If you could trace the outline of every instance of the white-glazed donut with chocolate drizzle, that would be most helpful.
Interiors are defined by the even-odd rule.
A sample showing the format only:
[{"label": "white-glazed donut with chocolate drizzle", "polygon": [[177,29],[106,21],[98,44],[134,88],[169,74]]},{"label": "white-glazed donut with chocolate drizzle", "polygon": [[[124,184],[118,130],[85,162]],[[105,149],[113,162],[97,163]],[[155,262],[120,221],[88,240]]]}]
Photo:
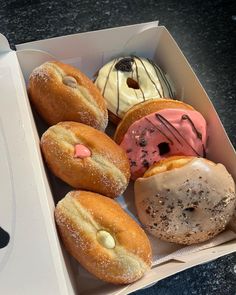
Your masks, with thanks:
[{"label": "white-glazed donut with chocolate drizzle", "polygon": [[114,121],[114,117],[117,117],[117,123],[131,107],[139,103],[152,98],[158,99],[159,98],[175,98],[175,91],[173,86],[165,74],[154,62],[149,59],[132,56],[131,57],[117,58],[109,62],[100,69],[95,83],[102,93],[106,100],[111,119]]},{"label": "white-glazed donut with chocolate drizzle", "polygon": [[143,178],[139,178],[135,183],[135,201],[138,215],[141,222],[149,233],[163,240],[176,243],[188,245],[205,241],[213,237],[225,229],[233,214],[236,205],[235,186],[233,179],[222,164],[216,164],[206,159],[193,157],[176,156],[165,159],[154,165],[145,173]]}]

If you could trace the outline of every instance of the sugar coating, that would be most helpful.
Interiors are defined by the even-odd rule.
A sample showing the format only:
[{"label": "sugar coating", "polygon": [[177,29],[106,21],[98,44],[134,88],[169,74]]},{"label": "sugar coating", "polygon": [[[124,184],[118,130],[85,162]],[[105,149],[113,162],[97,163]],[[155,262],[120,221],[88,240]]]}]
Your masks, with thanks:
[{"label": "sugar coating", "polygon": [[[57,224],[64,240],[66,247],[70,253],[70,248],[67,243],[68,234],[73,239],[73,243],[78,248],[77,253],[81,253],[78,256],[72,253],[83,265],[86,268],[90,271],[95,272],[94,274],[103,279],[109,281],[113,275],[116,280],[120,280],[124,283],[128,283],[141,277],[143,274],[149,267],[139,256],[143,251],[141,245],[136,244],[133,253],[125,249],[116,238],[116,229],[112,230],[104,229],[102,225],[98,220],[102,220],[103,212],[101,212],[100,218],[93,216],[93,211],[90,209],[84,208],[77,199],[73,198],[73,192],[68,194],[63,200],[58,203],[55,215]],[[111,233],[116,242],[114,248],[108,249],[99,243],[97,239],[97,234],[101,231],[106,231]],[[87,260],[85,255],[90,255],[91,251],[93,258],[87,258]],[[108,209],[104,207],[104,212]],[[115,210],[114,209],[111,205],[111,210]],[[133,233],[134,239],[136,235]]]},{"label": "sugar coating", "polygon": [[[101,154],[91,145],[82,138],[84,137],[77,137],[72,131],[61,124],[50,127],[43,135],[41,141],[42,148],[46,159],[46,161],[53,171],[59,178],[76,187],[85,186],[85,181],[81,182],[80,178],[81,176],[76,177],[77,173],[84,171],[84,176],[89,174],[89,183],[83,188],[93,190],[92,188],[96,188],[97,191],[103,194],[109,194],[114,197],[122,193],[126,188],[128,184],[128,175],[124,175],[124,172],[120,168],[120,157],[111,156],[107,157],[106,153]],[[82,144],[91,151],[91,156],[83,159],[75,158],[74,153],[74,149],[77,144]],[[75,179],[73,184],[70,183],[72,170]]]},{"label": "sugar coating", "polygon": [[49,76],[48,73],[47,68],[46,68],[42,65],[38,67],[34,69],[35,70],[31,73],[30,77],[31,79],[35,79],[44,80],[42,81],[46,82],[49,80]]},{"label": "sugar coating", "polygon": [[[67,74],[58,64],[51,62],[46,62],[33,71],[30,77],[30,88],[34,91],[30,91],[33,102],[37,105],[39,100],[36,96],[38,90],[40,96],[43,96],[45,100],[45,104],[54,104],[54,116],[59,120],[56,122],[69,120],[68,119],[64,119],[65,115],[64,111],[67,110],[71,114],[75,115],[78,108],[78,119],[74,119],[75,121],[79,121],[85,124],[92,126],[97,129],[105,130],[108,120],[108,116],[104,100],[103,98],[96,89],[92,82],[87,77],[80,78],[79,73],[75,74],[75,77],[69,76]],[[56,86],[61,91],[60,103],[57,104],[53,98],[51,100],[47,90],[50,89],[51,85]],[[76,103],[78,103],[76,110],[75,108]],[[56,95],[53,92],[52,90],[52,95]],[[39,111],[39,104],[37,108]]]}]

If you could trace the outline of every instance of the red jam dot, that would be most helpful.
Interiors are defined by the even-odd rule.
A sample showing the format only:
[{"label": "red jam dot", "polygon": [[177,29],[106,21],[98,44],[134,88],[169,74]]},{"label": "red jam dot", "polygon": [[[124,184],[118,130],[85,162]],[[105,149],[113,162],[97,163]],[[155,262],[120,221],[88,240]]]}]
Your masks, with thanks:
[{"label": "red jam dot", "polygon": [[88,157],[92,156],[91,155],[91,152],[87,147],[82,144],[76,144],[75,147],[75,155],[73,155],[77,158],[83,158],[81,159]]}]

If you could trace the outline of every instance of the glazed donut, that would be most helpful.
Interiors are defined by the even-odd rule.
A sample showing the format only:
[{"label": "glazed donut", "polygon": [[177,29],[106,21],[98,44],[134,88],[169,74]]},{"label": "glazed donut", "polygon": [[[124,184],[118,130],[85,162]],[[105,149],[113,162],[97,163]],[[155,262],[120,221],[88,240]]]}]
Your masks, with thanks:
[{"label": "glazed donut", "polygon": [[68,252],[83,266],[90,272],[102,280],[115,284],[127,284],[135,281],[141,278],[151,265],[151,248],[150,243],[146,235],[139,225],[127,214],[122,209],[115,201],[95,193],[83,191],[74,191],[67,194],[57,205],[55,211],[55,217],[61,238]]},{"label": "glazed donut", "polygon": [[205,150],[207,134],[206,133],[206,122],[202,115],[191,107],[191,106],[179,101],[165,99],[159,100],[148,100],[147,102],[141,103],[135,106],[128,111],[118,126],[115,134],[114,139],[126,152],[130,162],[132,180],[142,176],[147,169],[154,163],[162,159],[172,155],[205,156]]},{"label": "glazed donut", "polygon": [[108,115],[105,101],[99,90],[97,88],[92,81],[77,69],[69,65],[56,61],[47,62],[36,68],[30,76],[28,88],[29,98],[38,112],[49,125],[53,125],[63,121],[74,121],[84,123],[102,131],[106,128],[108,121]]},{"label": "glazed donut", "polygon": [[76,188],[94,191],[113,198],[123,193],[128,184],[130,175],[129,164],[127,157],[124,151],[110,138],[106,134],[91,127],[77,122],[62,122],[52,126],[42,135],[41,142],[42,151],[47,164],[53,173],[62,180],[73,187]]},{"label": "glazed donut", "polygon": [[175,98],[175,91],[173,86],[161,69],[149,59],[135,56],[130,56],[128,57],[122,57],[114,59],[102,67],[99,71],[95,83],[101,91],[107,102],[110,120],[116,124],[122,119],[125,113],[133,106],[139,103],[147,100],[151,98]]},{"label": "glazed donut", "polygon": [[205,241],[213,237],[225,229],[233,214],[236,205],[235,186],[233,179],[222,164],[216,164],[203,158],[180,156],[176,156],[167,158],[155,164],[145,173],[143,177],[136,180],[135,185],[135,203],[139,219],[149,233],[163,240],[175,243],[188,245]]}]

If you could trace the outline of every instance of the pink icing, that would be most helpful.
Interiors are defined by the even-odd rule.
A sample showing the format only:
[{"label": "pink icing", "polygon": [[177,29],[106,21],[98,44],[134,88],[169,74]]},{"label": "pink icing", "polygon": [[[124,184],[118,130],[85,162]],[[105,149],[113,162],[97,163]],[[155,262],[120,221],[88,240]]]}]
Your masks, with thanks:
[{"label": "pink icing", "polygon": [[82,144],[76,144],[75,147],[75,155],[73,155],[77,158],[83,158],[81,159],[88,157],[92,156],[91,155],[91,152],[87,147]]},{"label": "pink icing", "polygon": [[142,176],[147,169],[153,164],[158,161],[169,156],[176,155],[200,156],[205,156],[206,135],[206,121],[200,113],[196,111],[177,109],[165,109],[149,115],[137,121],[130,126],[120,145],[127,153],[130,163],[132,179],[135,179]]}]

